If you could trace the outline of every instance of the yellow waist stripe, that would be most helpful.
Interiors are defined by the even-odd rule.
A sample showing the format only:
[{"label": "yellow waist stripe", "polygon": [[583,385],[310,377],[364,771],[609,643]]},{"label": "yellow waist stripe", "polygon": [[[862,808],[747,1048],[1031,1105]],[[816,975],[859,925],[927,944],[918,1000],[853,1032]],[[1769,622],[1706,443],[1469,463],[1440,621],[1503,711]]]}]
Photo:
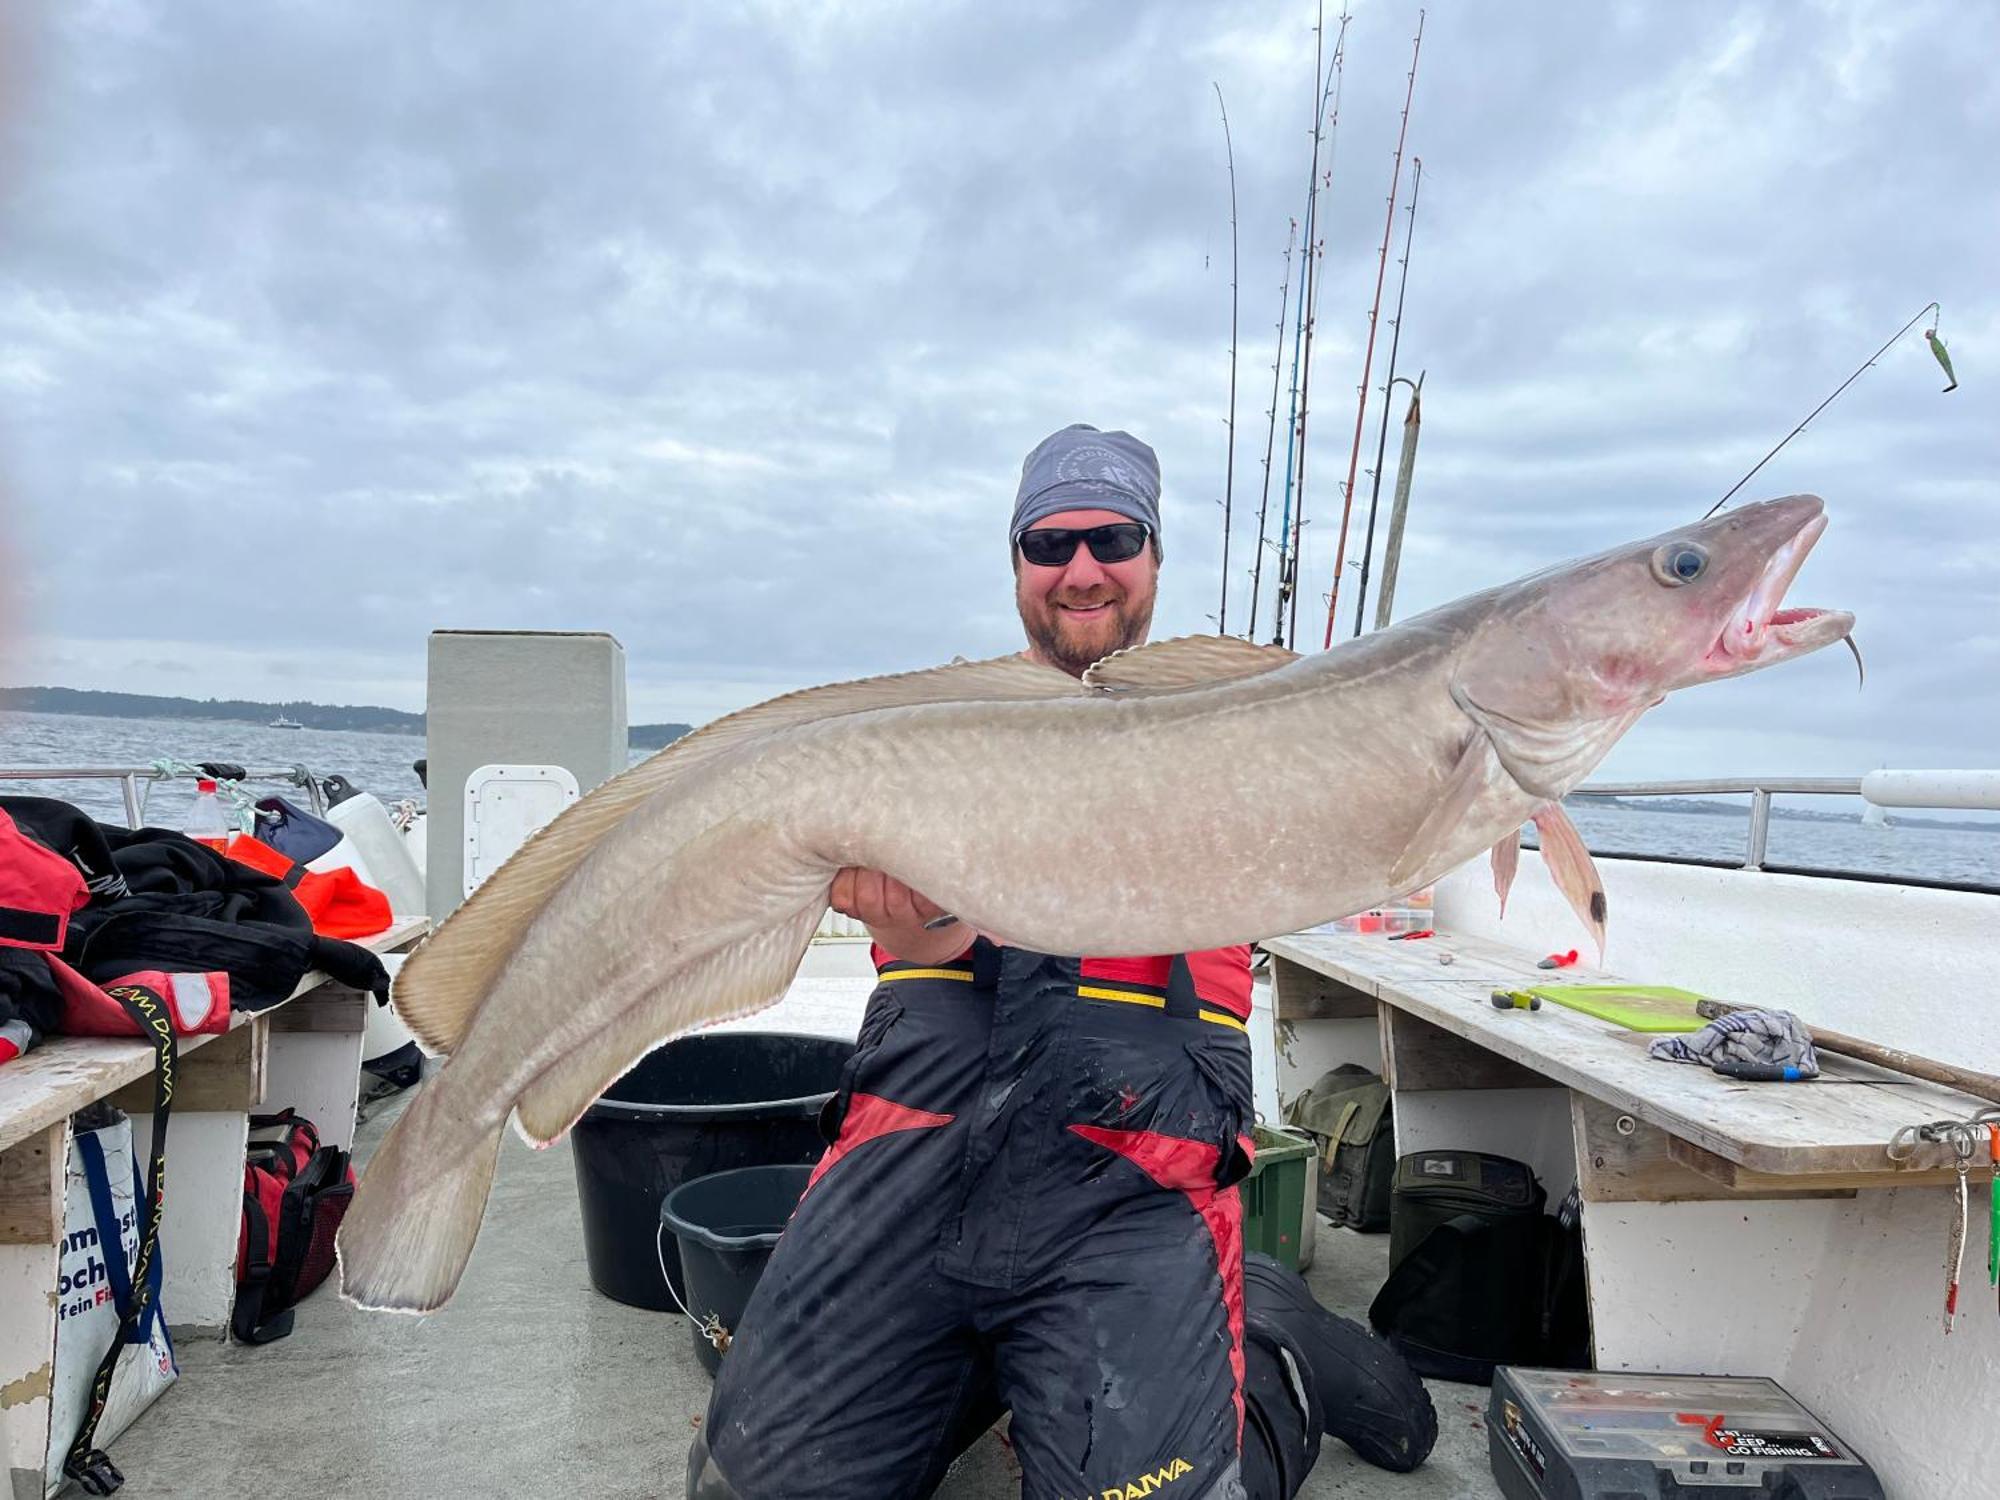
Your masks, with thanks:
[{"label": "yellow waist stripe", "polygon": [[[1165,997],[1134,991],[1080,985],[1076,992],[1080,998],[1112,1001],[1164,1010],[1166,1003]],[[963,970],[940,968],[916,968],[884,972],[878,975],[878,982],[923,979],[936,979],[972,983],[973,975]],[[1233,1015],[1203,1007],[1197,1012],[1201,1020],[1247,1032],[1246,1023]]]},{"label": "yellow waist stripe", "polygon": [[1077,992],[1079,997],[1114,1001],[1145,1006],[1157,1009],[1165,1009],[1165,997],[1138,992],[1092,986],[1078,985]]}]

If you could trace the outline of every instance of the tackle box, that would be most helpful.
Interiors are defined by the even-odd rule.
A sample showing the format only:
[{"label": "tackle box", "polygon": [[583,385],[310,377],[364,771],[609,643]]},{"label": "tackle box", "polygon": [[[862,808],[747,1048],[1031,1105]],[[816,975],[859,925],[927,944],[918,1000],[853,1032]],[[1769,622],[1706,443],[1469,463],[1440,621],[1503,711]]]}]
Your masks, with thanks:
[{"label": "tackle box", "polygon": [[1510,1500],[1884,1500],[1885,1492],[1865,1461],[1771,1379],[1529,1369],[1501,1366],[1494,1371],[1488,1417],[1490,1464],[1501,1491]]}]

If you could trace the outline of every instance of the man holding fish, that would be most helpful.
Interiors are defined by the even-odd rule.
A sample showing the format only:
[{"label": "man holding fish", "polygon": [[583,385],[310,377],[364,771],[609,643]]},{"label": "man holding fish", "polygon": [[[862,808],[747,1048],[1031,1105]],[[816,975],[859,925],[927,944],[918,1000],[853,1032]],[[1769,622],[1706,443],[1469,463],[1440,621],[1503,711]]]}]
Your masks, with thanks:
[{"label": "man holding fish", "polygon": [[[855,1059],[829,1112],[831,1147],[777,1250],[731,1347],[690,1464],[690,1496],[719,1500],[805,1495],[928,1495],[954,1457],[1007,1409],[1026,1496],[1124,1495],[1169,1486],[1194,1500],[1291,1496],[1317,1456],[1323,1427],[1393,1469],[1415,1468],[1436,1436],[1430,1400],[1398,1355],[1315,1305],[1301,1280],[1272,1261],[1259,1265],[1246,1293],[1237,1182],[1250,1170],[1250,945],[1133,960],[1060,957],[1001,947],[882,870],[846,867],[834,875],[830,905],[870,927],[879,977]],[[1146,641],[1161,563],[1158,466],[1152,449],[1127,434],[1074,425],[1048,437],[1025,462],[1009,532],[1018,609],[1033,659],[1079,678],[1098,661]],[[1071,859],[1096,858],[1091,829],[1079,819]]]},{"label": "man holding fish", "polygon": [[[406,1106],[369,1162],[338,1235],[342,1295],[362,1307],[421,1315],[447,1303],[470,1262],[508,1127],[535,1146],[559,1140],[602,1092],[663,1040],[771,1005],[787,991],[830,899],[883,918],[882,979],[828,1124],[834,1139],[730,1351],[690,1473],[702,1496],[916,1495],[1005,1402],[1029,1496],[1287,1494],[1309,1453],[1262,1427],[1317,1400],[1340,1434],[1383,1389],[1376,1366],[1342,1391],[1313,1346],[1298,1386],[1258,1338],[1332,1326],[1280,1276],[1266,1288],[1299,1316],[1263,1319],[1255,1257],[1237,1297],[1237,1182],[1249,1166],[1246,944],[1365,909],[1430,883],[1489,848],[1503,900],[1522,823],[1537,822],[1544,867],[1601,948],[1608,918],[1602,883],[1560,802],[1668,692],[1786,662],[1849,636],[1850,614],[1785,605],[1786,591],[1827,524],[1817,496],[1750,504],[1493,587],[1313,656],[1216,635],[1134,645],[1076,672],[1078,662],[1144,624],[1159,552],[1157,467],[1132,439],[1072,427],[1030,455],[1012,536],[1031,651],[795,692],[708,724],[566,808],[452,913],[398,974],[393,1003],[426,1049],[450,1057]],[[1415,1463],[1428,1436],[1378,1458]]]}]

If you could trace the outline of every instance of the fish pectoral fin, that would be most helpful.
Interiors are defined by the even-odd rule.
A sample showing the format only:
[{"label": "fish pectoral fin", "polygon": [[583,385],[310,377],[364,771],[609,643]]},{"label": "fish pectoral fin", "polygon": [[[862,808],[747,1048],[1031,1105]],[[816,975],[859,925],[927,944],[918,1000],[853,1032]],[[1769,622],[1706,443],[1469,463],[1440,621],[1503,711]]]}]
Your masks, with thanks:
[{"label": "fish pectoral fin", "polygon": [[1597,719],[1560,718],[1547,723],[1520,717],[1479,701],[1474,692],[1462,683],[1454,683],[1450,691],[1455,704],[1477,725],[1487,732],[1500,763],[1521,789],[1532,796],[1556,801],[1590,772],[1637,720],[1643,710]]},{"label": "fish pectoral fin", "polygon": [[1500,915],[1504,919],[1508,896],[1519,866],[1520,846],[1520,829],[1511,830],[1492,847],[1491,856],[1494,889],[1499,902]]},{"label": "fish pectoral fin", "polygon": [[784,996],[825,907],[823,895],[781,925],[723,948],[681,970],[550,1067],[517,1098],[515,1117],[517,1131],[532,1144],[542,1147],[560,1138],[607,1088],[655,1047],[687,1031],[696,1019],[704,1026],[754,1013]]},{"label": "fish pectoral fin", "polygon": [[1276,645],[1260,645],[1236,637],[1195,634],[1121,650],[1099,660],[1084,673],[1085,685],[1115,693],[1184,691],[1258,676],[1300,659],[1297,653]]},{"label": "fish pectoral fin", "polygon": [[1560,891],[1596,941],[1600,965],[1605,954],[1607,907],[1603,884],[1587,846],[1559,803],[1548,803],[1536,810],[1532,817],[1538,831],[1543,861]]},{"label": "fish pectoral fin", "polygon": [[1490,788],[1503,769],[1489,737],[1483,729],[1474,728],[1431,811],[1402,852],[1389,877],[1396,895],[1413,888],[1427,865],[1434,860],[1478,800]]},{"label": "fish pectoral fin", "polygon": [[514,952],[531,920],[602,839],[646,802],[727,754],[783,730],[816,721],[894,707],[954,701],[1010,702],[1087,696],[1090,691],[1064,671],[1014,655],[806,689],[714,720],[585,795],[537,832],[439,926],[403,967],[392,992],[392,1007],[433,1054],[453,1052]]}]

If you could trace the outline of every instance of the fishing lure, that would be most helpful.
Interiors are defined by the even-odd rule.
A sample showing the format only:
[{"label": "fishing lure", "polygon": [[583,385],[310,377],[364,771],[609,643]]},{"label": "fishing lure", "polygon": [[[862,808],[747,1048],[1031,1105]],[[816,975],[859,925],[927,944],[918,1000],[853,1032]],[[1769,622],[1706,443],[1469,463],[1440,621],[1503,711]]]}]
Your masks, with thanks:
[{"label": "fishing lure", "polygon": [[1946,374],[1950,382],[1943,390],[1945,394],[1956,389],[1958,383],[1945,342],[1934,328],[1925,331],[1924,335],[1935,358]]}]

